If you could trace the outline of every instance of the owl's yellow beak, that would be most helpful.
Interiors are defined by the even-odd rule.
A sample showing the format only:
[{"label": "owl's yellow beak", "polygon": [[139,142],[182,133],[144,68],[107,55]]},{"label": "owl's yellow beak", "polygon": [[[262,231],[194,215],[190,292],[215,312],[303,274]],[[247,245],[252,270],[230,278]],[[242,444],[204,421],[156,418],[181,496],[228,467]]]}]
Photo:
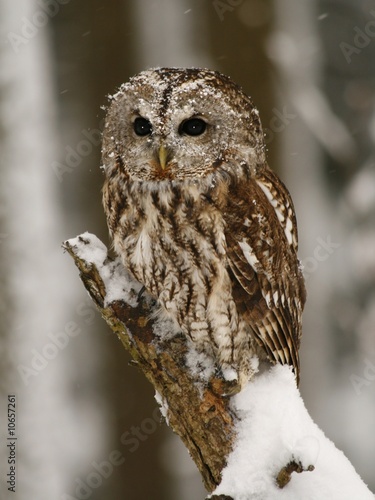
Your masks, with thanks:
[{"label": "owl's yellow beak", "polygon": [[165,170],[167,161],[168,152],[167,148],[163,145],[161,145],[158,152],[159,162],[162,169]]}]

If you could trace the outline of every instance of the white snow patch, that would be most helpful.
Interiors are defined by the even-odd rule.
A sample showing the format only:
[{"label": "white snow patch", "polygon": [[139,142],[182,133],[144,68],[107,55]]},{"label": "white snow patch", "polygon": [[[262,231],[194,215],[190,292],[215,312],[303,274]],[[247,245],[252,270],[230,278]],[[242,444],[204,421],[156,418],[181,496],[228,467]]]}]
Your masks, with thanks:
[{"label": "white snow patch", "polygon": [[165,420],[167,424],[168,425],[169,425],[168,412],[169,409],[167,401],[162,396],[158,391],[155,391],[155,399],[159,406],[160,411]]},{"label": "white snow patch", "polygon": [[95,265],[102,279],[106,289],[105,306],[117,300],[121,300],[132,307],[136,307],[138,303],[138,295],[143,286],[133,278],[127,271],[119,258],[112,261],[108,258],[107,247],[94,235],[87,232],[67,241],[74,248],[76,255],[87,262]]},{"label": "white snow patch", "polygon": [[232,368],[224,368],[226,369],[222,369],[223,376],[226,381],[232,381],[237,380],[238,376],[236,371]]},{"label": "white snow patch", "polygon": [[93,263],[98,269],[102,267],[104,262],[107,257],[107,248],[95,235],[88,232],[86,232],[78,236],[67,241],[71,245],[69,246],[75,247],[75,252],[78,257],[85,261],[89,263]]},{"label": "white snow patch", "polygon": [[181,329],[178,324],[170,313],[161,307],[159,302],[156,301],[153,305],[151,309],[151,317],[154,321],[152,326],[153,334],[161,341],[165,341],[169,340],[179,334],[181,334]]},{"label": "white snow patch", "polygon": [[212,376],[215,372],[215,367],[214,358],[209,356],[203,352],[198,352],[195,348],[193,342],[189,342],[188,345],[188,352],[187,350],[185,361],[188,368],[193,377],[196,377],[204,383],[207,383]]},{"label": "white snow patch", "polygon": [[[235,500],[358,500],[374,500],[374,496],[368,489],[343,453],[337,449],[312,420],[305,407],[295,382],[294,376],[289,366],[275,365],[269,372],[258,375],[238,394],[232,398],[233,409],[239,418],[236,428],[237,434],[236,444],[228,459],[227,467],[223,470],[221,483],[214,492],[215,495],[229,495]],[[292,460],[302,464],[305,469],[311,465],[316,468],[312,471],[292,474],[290,482],[282,489],[278,487],[275,480],[280,470]]]}]

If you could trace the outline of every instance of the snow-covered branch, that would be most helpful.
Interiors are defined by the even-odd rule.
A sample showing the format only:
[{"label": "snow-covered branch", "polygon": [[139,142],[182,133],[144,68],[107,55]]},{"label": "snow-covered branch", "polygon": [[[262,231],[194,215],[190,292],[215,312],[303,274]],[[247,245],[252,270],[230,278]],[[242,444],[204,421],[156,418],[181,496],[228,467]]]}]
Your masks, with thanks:
[{"label": "snow-covered branch", "polygon": [[212,499],[255,500],[374,500],[373,494],[369,491],[347,459],[312,421],[304,405],[289,367],[277,365],[260,373],[237,395],[229,397],[222,394],[220,380],[212,379],[209,385],[203,383],[196,370],[191,370],[191,363],[187,361],[189,348],[184,337],[171,322],[158,313],[159,306],[126,271],[118,259],[114,260],[109,257],[105,245],[94,235],[86,233],[76,238],[66,241],[63,246],[73,258],[80,272],[81,279],[102,315],[154,387],[163,414],[167,422],[184,442],[202,475],[204,483]]},{"label": "snow-covered branch", "polygon": [[130,353],[134,362],[143,372],[155,388],[157,398],[166,421],[179,436],[187,447],[201,474],[207,490],[211,491],[220,483],[220,473],[225,465],[225,459],[232,447],[234,422],[234,416],[229,407],[229,400],[220,396],[211,389],[203,386],[185,365],[187,348],[185,339],[170,321],[164,319],[158,312],[158,304],[143,290],[142,285],[131,278],[118,259],[114,260],[108,257],[106,246],[91,234],[85,234],[65,242],[63,246],[73,258],[80,272],[80,277],[103,317]]}]

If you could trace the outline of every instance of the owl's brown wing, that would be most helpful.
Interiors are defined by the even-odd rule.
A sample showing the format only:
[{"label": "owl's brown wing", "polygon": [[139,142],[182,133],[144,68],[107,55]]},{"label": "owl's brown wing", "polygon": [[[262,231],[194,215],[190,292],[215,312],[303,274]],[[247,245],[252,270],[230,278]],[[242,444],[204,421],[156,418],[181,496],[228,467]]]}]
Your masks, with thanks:
[{"label": "owl's brown wing", "polygon": [[232,190],[225,216],[227,227],[226,235],[228,260],[233,282],[233,295],[239,312],[249,325],[258,343],[264,350],[270,361],[293,365],[298,382],[299,376],[299,358],[298,351],[301,334],[301,316],[305,300],[304,282],[297,257],[297,229],[293,205],[288,191],[275,174],[267,168],[261,175],[245,184],[237,184]]}]

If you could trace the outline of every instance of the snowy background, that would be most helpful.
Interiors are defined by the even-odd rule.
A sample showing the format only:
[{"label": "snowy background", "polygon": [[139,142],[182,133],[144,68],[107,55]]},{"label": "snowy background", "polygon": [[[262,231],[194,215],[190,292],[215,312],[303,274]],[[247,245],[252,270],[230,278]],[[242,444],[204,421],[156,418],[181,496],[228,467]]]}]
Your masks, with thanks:
[{"label": "snowy background", "polygon": [[1,390],[1,435],[5,437],[7,394],[17,395],[17,492],[6,495],[7,449],[3,438],[0,451],[1,498],[51,500],[95,499],[166,500],[204,498],[204,492],[194,466],[182,446],[160,419],[151,387],[139,372],[129,365],[129,356],[92,307],[70,258],[62,253],[61,241],[88,230],[109,243],[101,204],[100,139],[106,96],[132,75],[150,66],[206,66],[228,74],[255,99],[266,133],[269,162],[287,184],[295,202],[300,232],[300,254],[307,279],[308,299],[304,317],[301,394],[312,418],[344,453],[374,492],[375,435],[373,431],[375,406],[375,1],[361,0],[207,0],[139,0],[135,1],[113,0],[0,0],[0,166]]}]

